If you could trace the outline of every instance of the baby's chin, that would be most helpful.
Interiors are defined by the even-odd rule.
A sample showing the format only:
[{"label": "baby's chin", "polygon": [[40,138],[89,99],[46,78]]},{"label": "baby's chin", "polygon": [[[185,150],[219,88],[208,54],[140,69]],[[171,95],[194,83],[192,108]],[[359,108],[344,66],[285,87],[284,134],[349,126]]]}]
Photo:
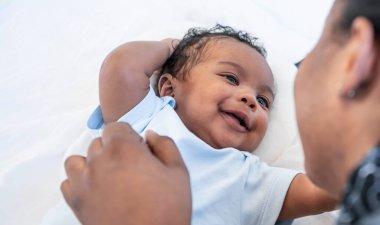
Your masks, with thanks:
[{"label": "baby's chin", "polygon": [[[233,148],[238,150],[252,153],[256,149],[259,144],[260,143],[253,142],[244,144],[240,143],[236,143],[236,140],[228,139],[221,140],[221,137],[225,137],[226,136],[210,135],[209,134],[210,131],[203,131],[199,129],[195,129],[193,130],[191,126],[187,126],[186,123],[184,123],[187,128],[196,136],[201,140],[213,148],[217,150],[228,148]],[[262,139],[261,137],[260,142]]]},{"label": "baby's chin", "polygon": [[205,142],[215,149],[220,150],[220,149],[231,148],[237,149],[237,150],[246,152],[253,153],[257,147],[258,145],[259,144],[252,143],[251,145],[247,146],[237,146],[232,144],[222,143],[218,143],[212,144]]},{"label": "baby's chin", "polygon": [[[207,141],[204,140],[208,138],[202,139],[211,146],[216,149],[233,148],[238,150],[241,151],[252,153],[257,149],[263,138],[256,135],[247,136],[243,138],[242,137],[228,136],[222,135],[224,136],[218,136],[208,137],[211,138],[215,137],[213,138],[215,139],[205,140]],[[225,137],[221,139],[220,137]]]}]

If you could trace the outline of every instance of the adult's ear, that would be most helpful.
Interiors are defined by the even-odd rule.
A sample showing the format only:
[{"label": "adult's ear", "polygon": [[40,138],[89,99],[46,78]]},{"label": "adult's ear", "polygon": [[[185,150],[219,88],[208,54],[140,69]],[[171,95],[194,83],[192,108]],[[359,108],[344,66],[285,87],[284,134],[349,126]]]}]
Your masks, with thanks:
[{"label": "adult's ear", "polygon": [[354,20],[351,28],[351,32],[350,37],[346,46],[347,54],[345,58],[346,62],[345,67],[345,75],[342,86],[341,90],[341,94],[346,97],[354,97],[365,85],[374,75],[374,70],[373,72],[376,55],[375,41],[374,30],[370,22],[365,17],[359,17]]},{"label": "adult's ear", "polygon": [[168,73],[164,73],[160,78],[158,82],[158,92],[160,96],[169,96],[174,97],[174,93],[175,85],[176,78],[170,74]]}]

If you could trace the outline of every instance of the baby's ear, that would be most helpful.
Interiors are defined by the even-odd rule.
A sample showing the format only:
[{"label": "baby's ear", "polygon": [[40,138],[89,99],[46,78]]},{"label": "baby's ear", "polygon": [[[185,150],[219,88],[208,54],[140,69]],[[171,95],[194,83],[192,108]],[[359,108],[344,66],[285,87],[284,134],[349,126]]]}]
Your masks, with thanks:
[{"label": "baby's ear", "polygon": [[158,82],[158,92],[160,97],[165,96],[169,96],[174,97],[174,83],[176,78],[171,75],[172,74],[166,73],[160,77],[160,78]]}]

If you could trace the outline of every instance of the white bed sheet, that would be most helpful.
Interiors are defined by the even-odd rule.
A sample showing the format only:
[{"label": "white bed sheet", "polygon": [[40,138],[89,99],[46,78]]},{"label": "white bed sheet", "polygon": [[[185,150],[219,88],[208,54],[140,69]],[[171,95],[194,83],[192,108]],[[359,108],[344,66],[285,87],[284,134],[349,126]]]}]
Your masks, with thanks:
[{"label": "white bed sheet", "polygon": [[[317,40],[332,0],[240,0],[236,1],[224,0],[200,0],[186,1],[164,0],[142,0],[138,1],[126,0],[33,0],[0,0],[0,123],[0,225],[13,225],[38,224],[44,213],[59,198],[59,184],[63,177],[62,170],[62,158],[65,152],[84,130],[86,118],[97,103],[97,82],[98,70],[105,55],[116,46],[127,41],[149,36],[149,31],[158,34],[161,26],[196,25],[212,26],[217,22],[247,30],[262,39],[270,55],[289,63],[294,63],[303,58]],[[165,38],[166,34],[161,33],[157,38]]]}]

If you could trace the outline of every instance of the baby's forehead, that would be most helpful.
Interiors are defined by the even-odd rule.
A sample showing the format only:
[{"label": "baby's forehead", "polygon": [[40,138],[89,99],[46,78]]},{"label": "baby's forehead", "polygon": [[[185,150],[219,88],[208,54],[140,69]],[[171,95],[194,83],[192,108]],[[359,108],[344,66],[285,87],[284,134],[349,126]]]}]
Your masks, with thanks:
[{"label": "baby's forehead", "polygon": [[248,52],[255,53],[250,55],[249,59],[250,57],[253,61],[259,59],[264,64],[268,65],[263,54],[253,46],[252,46],[245,42],[236,39],[232,37],[212,37],[207,40],[203,45],[202,51],[198,52],[204,60],[210,57],[216,57],[220,56],[225,57],[229,57],[242,56]]},{"label": "baby's forehead", "polygon": [[273,87],[274,79],[272,72],[264,56],[258,50],[246,43],[232,37],[224,36],[217,36],[213,37],[205,37],[201,44],[203,47],[193,46],[194,50],[198,49],[200,51],[192,51],[197,54],[197,56],[193,55],[195,60],[188,60],[190,71],[195,65],[212,62],[216,67],[226,68],[227,67],[233,68],[243,73],[246,73],[250,76],[257,76],[256,74],[260,72],[261,76],[266,76],[270,79],[265,83]]},{"label": "baby's forehead", "polygon": [[[210,61],[217,67],[224,69],[231,69],[236,72],[240,75],[252,81],[258,86],[263,86],[267,87],[273,91],[275,87],[275,82],[273,73],[265,57],[259,52],[254,48],[245,43],[244,43],[231,38],[222,41],[216,42],[208,46],[208,51],[205,51],[205,61]],[[227,45],[232,43],[233,41],[235,45],[230,48],[227,47]],[[240,46],[236,48],[236,43]]]},{"label": "baby's forehead", "polygon": [[241,70],[257,69],[258,71],[262,71],[266,73],[273,80],[274,78],[272,72],[268,63],[265,57],[256,49],[248,44],[232,38],[226,39],[219,39],[209,43],[204,49],[202,57],[204,61],[213,61],[221,65],[231,66]]},{"label": "baby's forehead", "polygon": [[254,49],[253,47],[248,45],[248,44],[236,39],[232,37],[226,36],[213,36],[215,37],[210,37],[204,38],[204,40],[199,41],[201,42],[203,41],[204,47],[204,49],[210,49],[208,50],[215,49],[223,49],[229,46],[230,44],[235,43],[245,44],[248,47],[250,47]]}]

